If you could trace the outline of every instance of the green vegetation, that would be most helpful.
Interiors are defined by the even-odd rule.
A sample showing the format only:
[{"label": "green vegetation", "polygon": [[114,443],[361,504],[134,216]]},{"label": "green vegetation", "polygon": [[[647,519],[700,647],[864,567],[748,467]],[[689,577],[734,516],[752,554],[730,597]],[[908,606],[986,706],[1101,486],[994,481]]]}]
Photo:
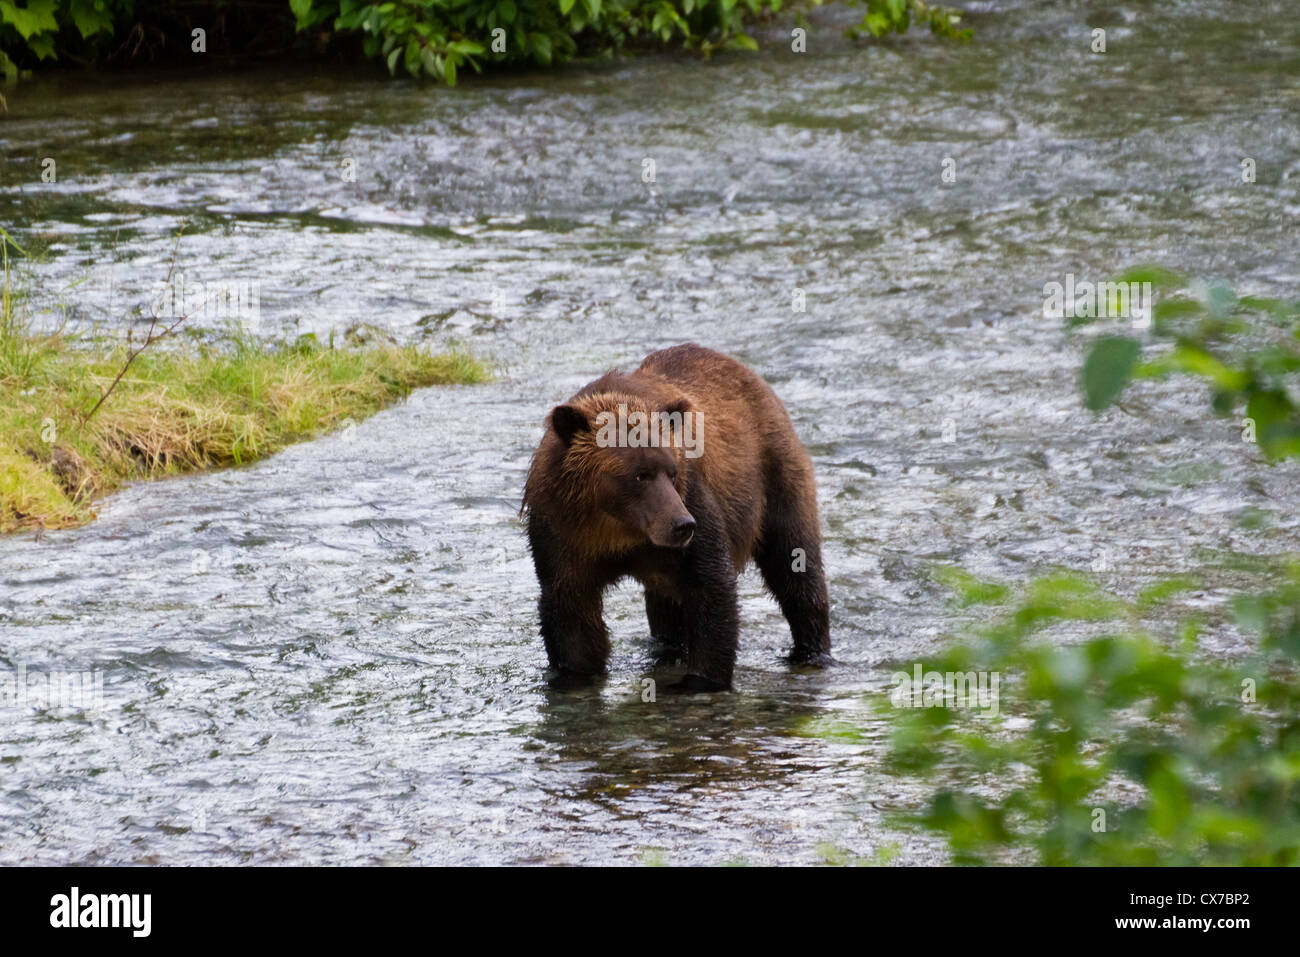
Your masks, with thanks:
[{"label": "green vegetation", "polygon": [[[1227,284],[1194,283],[1189,277],[1163,269],[1142,266],[1117,277],[1118,282],[1150,282],[1161,298],[1153,310],[1150,345],[1130,336],[1105,336],[1094,343],[1084,365],[1084,392],[1088,407],[1098,412],[1117,400],[1132,379],[1161,378],[1174,374],[1190,374],[1206,380],[1212,388],[1212,408],[1220,416],[1244,411],[1243,436],[1256,442],[1271,460],[1300,456],[1300,406],[1286,386],[1300,371],[1300,301],[1238,295]],[[1152,355],[1141,362],[1145,351]]]},{"label": "green vegetation", "polygon": [[[127,368],[128,348],[119,342],[106,348],[55,334],[32,334],[23,295],[6,260],[4,284],[0,294],[0,532],[26,527],[69,527],[93,519],[92,501],[131,480],[253,461],[352,420],[357,421],[424,385],[481,382],[488,376],[482,364],[461,354],[432,354],[419,347],[388,345],[345,350],[304,335],[292,344],[272,346],[235,334],[215,344],[187,344],[143,352]],[[90,415],[125,367],[126,371],[103,405]]]},{"label": "green vegetation", "polygon": [[[1162,614],[1178,583],[1156,586],[1130,602],[1106,593],[1081,576],[1059,573],[1032,581],[962,643],[926,666],[927,671],[1000,674],[998,716],[949,707],[889,708],[894,725],[892,763],[901,773],[943,776],[919,822],[946,836],[956,862],[981,864],[1021,849],[1045,865],[1300,864],[1300,679],[1300,562],[1291,561],[1270,573],[1276,581],[1268,591],[1235,600],[1235,624],[1258,639],[1258,653],[1227,665],[1196,654],[1203,623],[1189,617],[1178,626],[1179,644],[1170,648],[1143,628],[1143,621]],[[1088,624],[1103,633],[1079,642],[1060,641],[1059,628]],[[984,582],[958,594],[967,607],[981,605],[992,592]]]},{"label": "green vegetation", "polygon": [[[1209,576],[1199,572],[1154,585],[1130,600],[1108,593],[1083,576],[1060,571],[1017,588],[981,581],[961,569],[941,567],[935,575],[958,595],[957,606],[986,613],[946,654],[921,666],[926,672],[999,675],[998,709],[880,706],[893,727],[891,763],[902,773],[940,779],[923,812],[908,819],[944,835],[957,862],[978,863],[1027,856],[1045,865],[1300,864],[1300,558],[1284,556],[1233,558],[1228,568],[1213,569],[1217,588],[1235,571],[1239,587],[1220,615],[1179,613],[1173,600]],[[1294,302],[1237,296],[1225,286],[1199,284],[1164,270],[1140,269],[1118,279],[1153,282],[1167,294],[1155,307],[1149,338],[1107,336],[1094,341],[1081,375],[1086,403],[1096,411],[1115,402],[1132,380],[1186,373],[1209,381],[1215,413],[1244,410],[1265,455],[1271,460],[1300,457],[1300,420],[1292,397],[1299,357],[1300,311]],[[1232,661],[1211,660],[1198,646],[1202,634],[1232,626],[1250,639],[1250,653]]]},{"label": "green vegetation", "polygon": [[[231,3],[181,4],[173,0],[0,0],[0,70],[11,80],[37,64],[59,61],[107,63],[124,56],[183,56],[201,42],[204,53],[285,45],[296,28],[304,45],[316,50],[359,41],[361,54],[384,61],[391,73],[398,70],[454,84],[461,69],[519,64],[547,66],[581,56],[605,56],[632,48],[677,47],[706,55],[718,49],[758,49],[744,27],[782,12],[784,0],[390,0],[378,4],[356,0],[288,0],[278,16],[260,7],[255,13]],[[877,37],[907,31],[913,22],[925,23],[935,34],[954,39],[969,38],[954,12],[919,0],[846,0],[864,9],[862,22],[849,32]],[[799,9],[820,5],[821,0],[795,0]],[[267,35],[279,31],[279,41],[270,45]],[[204,30],[202,42],[194,38],[194,29]]]},{"label": "green vegetation", "polygon": [[[718,49],[757,49],[757,42],[744,31],[746,24],[781,12],[784,0],[468,0],[461,4],[433,4],[412,0],[371,4],[347,0],[291,0],[300,29],[309,30],[326,23],[339,31],[361,30],[365,35],[365,54],[384,57],[391,73],[402,67],[413,76],[423,74],[454,83],[461,63],[480,69],[483,62],[548,65],[582,55],[606,55],[638,45],[674,45],[706,55]],[[935,33],[952,37],[969,36],[957,28],[957,15],[916,0],[866,0],[864,18],[857,31],[877,36],[908,30],[913,16],[928,23]]]},{"label": "green vegetation", "polygon": [[10,82],[18,78],[20,66],[58,58],[59,52],[76,61],[82,60],[81,54],[91,44],[107,42],[118,28],[125,32],[131,25],[134,0],[0,0],[0,73]]}]

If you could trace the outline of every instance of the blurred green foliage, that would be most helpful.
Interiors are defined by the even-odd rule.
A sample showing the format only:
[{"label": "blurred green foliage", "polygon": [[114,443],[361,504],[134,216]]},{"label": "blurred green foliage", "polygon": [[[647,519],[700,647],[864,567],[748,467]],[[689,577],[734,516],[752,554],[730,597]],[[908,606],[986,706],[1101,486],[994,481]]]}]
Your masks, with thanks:
[{"label": "blurred green foliage", "polygon": [[0,75],[10,82],[18,78],[20,61],[57,59],[56,42],[62,30],[83,42],[111,35],[116,24],[126,25],[131,18],[134,0],[0,0]]},{"label": "blurred green foliage", "polygon": [[[1082,368],[1085,403],[1096,412],[1114,404],[1131,381],[1187,373],[1207,381],[1212,391],[1212,406],[1217,415],[1244,414],[1243,433],[1252,435],[1265,455],[1274,460],[1300,455],[1300,406],[1296,390],[1300,361],[1300,301],[1239,295],[1227,284],[1196,282],[1186,276],[1156,267],[1138,267],[1115,278],[1119,282],[1150,282],[1158,295],[1147,337],[1108,335],[1094,342]],[[1077,318],[1075,324],[1098,321]]]},{"label": "blurred green foliage", "polygon": [[[482,63],[522,63],[545,66],[581,55],[604,56],[638,45],[673,45],[706,55],[721,49],[757,50],[757,42],[745,32],[745,25],[781,12],[784,0],[451,0],[445,3],[422,0],[370,3],[359,0],[290,0],[301,30],[326,26],[336,31],[363,31],[367,55],[384,57],[391,73],[401,69],[453,83],[462,64],[480,70]],[[908,30],[913,16],[927,23],[936,34],[964,40],[970,32],[957,29],[957,15],[917,0],[862,0],[866,10],[860,30],[875,36]],[[811,0],[801,6],[817,6],[821,0]]]},{"label": "blurred green foliage", "polygon": [[[1229,600],[1227,616],[1247,639],[1248,653],[1231,661],[1213,660],[1200,648],[1206,615],[1177,612],[1175,599],[1202,579],[1196,572],[1156,583],[1129,600],[1106,592],[1083,576],[1062,571],[1014,589],[945,565],[934,576],[956,594],[955,608],[984,612],[984,623],[970,627],[947,653],[922,665],[926,671],[999,675],[999,701],[994,709],[939,707],[900,708],[883,699],[879,706],[892,730],[891,765],[902,773],[940,780],[923,810],[909,819],[944,835],[957,862],[980,863],[1028,857],[1046,865],[1300,865],[1300,561],[1292,556],[1227,555],[1215,564],[1251,574],[1254,586]],[[1081,371],[1086,405],[1100,411],[1115,402],[1132,380],[1190,373],[1210,383],[1213,411],[1223,415],[1242,409],[1254,421],[1260,447],[1271,460],[1300,457],[1300,419],[1292,392],[1300,359],[1300,305],[1292,301],[1238,295],[1226,285],[1201,283],[1167,270],[1144,266],[1117,277],[1120,282],[1150,282],[1161,294],[1144,335],[1109,335],[1094,340]]]},{"label": "blurred green foliage", "polygon": [[[637,47],[676,47],[706,55],[721,49],[758,49],[745,27],[781,12],[787,0],[388,0],[289,0],[282,18],[316,41],[357,36],[365,56],[382,59],[389,69],[454,84],[462,69],[513,64],[548,66],[580,56],[602,56]],[[21,68],[59,59],[88,63],[103,57],[109,48],[136,49],[171,30],[173,48],[189,48],[191,28],[225,29],[233,18],[250,16],[235,0],[195,3],[159,0],[0,0],[0,72],[13,81]],[[959,15],[921,0],[845,0],[864,9],[862,22],[849,32],[877,37],[907,31],[913,22],[924,23],[937,35],[962,40],[971,33],[958,27]],[[242,37],[256,38],[257,25],[243,22]],[[801,9],[819,5],[823,0],[794,0]],[[257,15],[274,21],[274,7]],[[221,47],[231,48],[227,29]]]},{"label": "blurred green foliage", "polygon": [[913,21],[925,23],[933,34],[949,39],[963,41],[970,40],[973,34],[970,29],[960,27],[961,16],[951,9],[926,3],[921,0],[847,0],[852,5],[863,5],[865,9],[862,21],[847,31],[851,37],[864,34],[879,38],[891,33],[902,33],[907,31]]},{"label": "blurred green foliage", "polygon": [[[1161,613],[1186,580],[1153,586],[1131,602],[1106,593],[1083,577],[1060,572],[1034,581],[1003,602],[1001,586],[944,573],[964,608],[997,601],[988,622],[925,668],[940,672],[1000,674],[997,715],[946,707],[897,708],[881,701],[892,727],[891,765],[902,773],[943,779],[915,821],[944,835],[958,863],[985,863],[1025,854],[1044,865],[1300,864],[1300,681],[1300,561],[1280,566],[1269,589],[1234,603],[1236,624],[1259,639],[1255,653],[1228,665],[1197,654],[1198,621],[1183,621],[1174,647],[1145,632],[1142,620]],[[1102,632],[1079,642],[1052,640],[1063,622]]]}]

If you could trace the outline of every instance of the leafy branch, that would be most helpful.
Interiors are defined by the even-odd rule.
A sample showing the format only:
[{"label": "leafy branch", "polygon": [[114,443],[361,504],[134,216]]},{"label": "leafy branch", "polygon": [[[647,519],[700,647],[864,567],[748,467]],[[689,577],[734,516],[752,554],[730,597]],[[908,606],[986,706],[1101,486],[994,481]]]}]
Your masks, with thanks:
[{"label": "leafy branch", "polygon": [[1085,403],[1094,411],[1102,411],[1115,402],[1134,379],[1160,379],[1177,374],[1193,375],[1207,382],[1212,390],[1211,408],[1221,416],[1243,411],[1262,451],[1271,461],[1300,455],[1300,402],[1296,399],[1297,374],[1300,370],[1300,300],[1239,295],[1224,283],[1199,283],[1184,275],[1155,267],[1139,267],[1115,277],[1117,282],[1150,282],[1158,295],[1148,338],[1120,335],[1105,336],[1094,342],[1082,368]]}]

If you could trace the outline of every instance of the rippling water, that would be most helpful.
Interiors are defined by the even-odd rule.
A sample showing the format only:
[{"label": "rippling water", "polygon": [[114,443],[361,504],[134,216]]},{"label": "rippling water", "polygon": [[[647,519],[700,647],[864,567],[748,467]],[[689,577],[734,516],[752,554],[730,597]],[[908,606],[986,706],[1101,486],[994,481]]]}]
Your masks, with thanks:
[{"label": "rippling water", "polygon": [[[1300,289],[1300,27],[1286,2],[1156,4],[973,4],[977,42],[959,48],[919,36],[861,48],[839,37],[837,14],[822,14],[802,56],[773,32],[758,55],[646,60],[470,82],[453,91],[312,72],[39,80],[8,97],[0,217],[49,247],[37,277],[51,319],[117,328],[166,272],[182,226],[177,265],[189,282],[260,282],[260,333],[337,332],[363,321],[433,345],[463,344],[498,366],[492,385],[426,390],[354,428],[242,469],[135,486],[104,502],[98,523],[79,530],[0,540],[0,664],[33,672],[102,670],[105,707],[94,713],[8,709],[0,726],[0,863],[814,862],[832,845],[858,857],[926,864],[946,859],[935,841],[889,828],[886,812],[915,804],[918,784],[881,770],[884,734],[868,703],[898,664],[937,648],[946,630],[944,598],[926,572],[935,559],[1010,579],[1107,557],[1109,584],[1125,591],[1192,564],[1206,551],[1274,552],[1297,547],[1298,468],[1262,468],[1232,421],[1205,421],[1203,392],[1179,382],[1144,388],[1099,420],[1083,412],[1075,385],[1081,350],[1041,315],[1043,283],[1154,260],[1274,295]],[[727,350],[763,373],[781,394],[817,464],[838,667],[811,676],[784,669],[788,630],[752,571],[742,579],[743,631],[735,694],[642,702],[639,682],[652,671],[639,594],[625,585],[606,604],[615,647],[608,683],[585,693],[549,691],[534,616],[535,582],[516,512],[525,470],[547,409],[602,371],[685,339]],[[829,720],[865,728],[857,743],[808,733]],[[1088,52],[1092,26],[1108,29],[1108,55]],[[1240,183],[1241,158],[1257,160],[1258,182]],[[1240,638],[1214,633],[1210,648],[1230,653]],[[58,183],[40,182],[43,158],[56,159]],[[944,158],[955,160],[956,183],[940,181]]]}]

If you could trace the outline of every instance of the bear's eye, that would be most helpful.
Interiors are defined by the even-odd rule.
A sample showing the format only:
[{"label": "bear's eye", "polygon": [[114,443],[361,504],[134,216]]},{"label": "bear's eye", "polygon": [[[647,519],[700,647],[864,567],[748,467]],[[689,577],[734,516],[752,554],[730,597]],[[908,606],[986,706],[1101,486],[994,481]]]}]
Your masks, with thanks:
[{"label": "bear's eye", "polygon": [[652,471],[647,470],[643,470],[635,474],[635,479],[639,482],[644,482],[652,480],[654,476]]},{"label": "bear's eye", "polygon": [[666,475],[670,482],[675,482],[678,474],[677,470],[674,468],[667,472]]}]

